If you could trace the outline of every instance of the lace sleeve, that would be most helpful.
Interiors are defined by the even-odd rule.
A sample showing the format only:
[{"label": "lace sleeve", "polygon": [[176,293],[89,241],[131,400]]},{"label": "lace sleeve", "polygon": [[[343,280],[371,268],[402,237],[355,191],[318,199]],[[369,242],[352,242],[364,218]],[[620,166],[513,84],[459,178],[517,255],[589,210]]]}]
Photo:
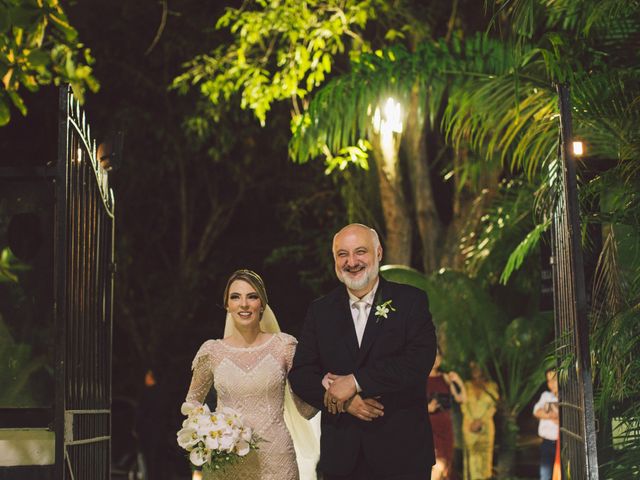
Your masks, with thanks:
[{"label": "lace sleeve", "polygon": [[193,372],[190,386],[186,398],[186,402],[192,402],[203,403],[213,383],[213,372],[211,364],[211,360],[213,355],[213,341],[209,340],[202,345],[198,351],[192,363],[192,370]]},{"label": "lace sleeve", "polygon": [[[310,419],[316,415],[318,411],[316,408],[310,405],[305,402],[293,392],[288,382],[286,387],[296,408],[300,415],[306,419]],[[287,374],[289,372],[292,366],[293,359],[295,352],[297,341],[293,336],[283,333],[279,333],[280,336],[284,344],[284,355]]]}]

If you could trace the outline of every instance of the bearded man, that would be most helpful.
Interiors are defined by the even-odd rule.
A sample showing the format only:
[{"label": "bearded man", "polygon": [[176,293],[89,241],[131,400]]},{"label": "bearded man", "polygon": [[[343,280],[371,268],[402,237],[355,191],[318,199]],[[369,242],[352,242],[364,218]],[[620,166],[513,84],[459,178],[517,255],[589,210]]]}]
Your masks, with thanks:
[{"label": "bearded man", "polygon": [[336,275],[344,285],[312,303],[308,310],[300,337],[289,378],[293,391],[305,401],[322,411],[320,469],[325,480],[428,480],[434,461],[433,439],[426,406],[426,381],[436,356],[436,338],[425,292],[409,286],[386,281],[379,276],[379,265],[382,258],[382,248],[376,231],[362,224],[349,224],[334,236],[333,247]]}]

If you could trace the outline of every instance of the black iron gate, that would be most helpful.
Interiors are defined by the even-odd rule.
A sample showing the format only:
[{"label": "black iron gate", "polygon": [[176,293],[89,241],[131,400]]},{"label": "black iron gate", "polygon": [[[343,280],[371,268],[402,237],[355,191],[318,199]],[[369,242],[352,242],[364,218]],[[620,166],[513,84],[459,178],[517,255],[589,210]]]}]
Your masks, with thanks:
[{"label": "black iron gate", "polygon": [[595,421],[589,347],[588,340],[589,328],[580,232],[575,162],[572,147],[572,124],[568,86],[561,85],[557,87],[559,97],[560,117],[560,162],[557,197],[553,219],[552,242],[555,325],[557,348],[556,357],[561,370],[559,385],[561,458],[563,467],[563,478],[575,480],[598,480]]},{"label": "black iron gate", "polygon": [[4,444],[0,459],[0,478],[41,480],[108,480],[110,476],[112,299],[113,294],[114,230],[114,202],[107,175],[96,157],[96,147],[83,111],[67,86],[55,91],[44,91],[25,119],[17,118],[0,131],[0,328],[0,437]]},{"label": "black iron gate", "polygon": [[60,90],[58,157],[56,179],[55,255],[54,260],[56,305],[55,312],[57,337],[55,422],[56,440],[56,478],[76,480],[108,480],[110,473],[110,427],[114,241],[114,200],[112,192],[108,187],[108,179],[97,158],[96,147],[83,111],[68,87]]}]

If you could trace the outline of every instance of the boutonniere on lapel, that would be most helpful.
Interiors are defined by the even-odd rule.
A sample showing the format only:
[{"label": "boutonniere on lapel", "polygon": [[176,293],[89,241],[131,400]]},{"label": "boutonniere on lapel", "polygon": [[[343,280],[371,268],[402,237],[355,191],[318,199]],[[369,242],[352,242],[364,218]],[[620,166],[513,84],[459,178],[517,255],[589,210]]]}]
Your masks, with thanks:
[{"label": "boutonniere on lapel", "polygon": [[381,318],[388,318],[389,313],[392,311],[396,311],[392,304],[392,300],[390,299],[386,301],[375,306],[375,311],[376,323],[378,323]]}]

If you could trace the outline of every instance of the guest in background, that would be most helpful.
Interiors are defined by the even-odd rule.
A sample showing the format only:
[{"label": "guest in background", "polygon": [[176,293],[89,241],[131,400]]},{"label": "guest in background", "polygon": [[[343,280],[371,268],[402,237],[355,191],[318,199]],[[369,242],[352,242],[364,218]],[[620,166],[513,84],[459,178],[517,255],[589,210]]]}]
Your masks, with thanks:
[{"label": "guest in background", "polygon": [[540,450],[540,480],[551,480],[553,474],[554,462],[556,454],[556,445],[559,435],[558,383],[555,369],[547,369],[545,374],[548,390],[542,393],[538,402],[534,405],[533,412],[534,416],[539,419],[538,434],[542,439]]},{"label": "guest in background", "polygon": [[432,469],[431,480],[451,480],[452,470],[454,439],[451,412],[451,407],[454,400],[459,403],[463,402],[466,396],[464,384],[456,372],[445,373],[440,371],[442,359],[441,353],[438,349],[434,365],[428,377],[427,388],[428,410],[432,427],[436,462]]},{"label": "guest in background", "polygon": [[471,380],[465,382],[466,396],[465,400],[461,405],[461,411],[463,415],[462,429],[464,446],[464,480],[482,480],[492,478],[494,441],[495,437],[495,427],[493,419],[496,409],[497,401],[499,397],[497,385],[486,378],[482,369],[477,363],[472,361],[470,367]]}]

